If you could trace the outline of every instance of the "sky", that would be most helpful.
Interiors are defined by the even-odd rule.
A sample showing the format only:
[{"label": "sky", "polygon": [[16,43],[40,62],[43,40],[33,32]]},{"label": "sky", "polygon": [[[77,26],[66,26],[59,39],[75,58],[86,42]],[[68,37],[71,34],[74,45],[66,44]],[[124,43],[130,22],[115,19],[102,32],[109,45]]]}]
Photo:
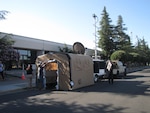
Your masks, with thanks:
[{"label": "sky", "polygon": [[150,17],[149,13],[150,9],[150,0],[0,0],[0,10],[6,10],[10,12],[7,15],[5,20],[0,20],[0,32],[10,33],[12,34],[30,37],[40,39],[57,42],[72,45],[76,42],[81,42],[85,47],[93,49],[95,48],[95,29],[94,25],[95,21],[93,17],[93,13],[97,15],[97,30],[99,27],[99,22],[102,17],[102,12],[105,6],[110,18],[111,18],[112,22],[111,24],[115,25],[117,24],[118,16],[121,15],[123,19],[124,24],[127,29],[126,33],[131,37],[131,42],[135,45],[137,41],[137,36],[140,40],[144,38],[148,45],[150,46],[150,21],[149,23]]}]

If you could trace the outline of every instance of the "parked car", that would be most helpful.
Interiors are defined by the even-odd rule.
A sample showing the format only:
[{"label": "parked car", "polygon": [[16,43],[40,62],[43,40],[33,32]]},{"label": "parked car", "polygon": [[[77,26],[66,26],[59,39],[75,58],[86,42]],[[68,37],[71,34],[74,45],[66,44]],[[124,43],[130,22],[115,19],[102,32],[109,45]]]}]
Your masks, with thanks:
[{"label": "parked car", "polygon": [[117,76],[121,75],[122,73],[125,77],[126,75],[126,66],[124,65],[123,64],[121,61],[117,60],[116,61],[112,61],[113,65],[113,74]]}]

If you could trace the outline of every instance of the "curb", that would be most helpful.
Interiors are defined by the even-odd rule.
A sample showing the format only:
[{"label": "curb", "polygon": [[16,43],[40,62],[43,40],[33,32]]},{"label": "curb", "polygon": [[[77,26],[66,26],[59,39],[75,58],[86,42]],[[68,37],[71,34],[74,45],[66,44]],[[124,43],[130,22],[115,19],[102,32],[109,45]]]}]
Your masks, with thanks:
[{"label": "curb", "polygon": [[131,72],[141,71],[141,70],[150,68],[150,66],[146,66],[142,67],[139,67],[127,68],[127,73],[133,73]]}]

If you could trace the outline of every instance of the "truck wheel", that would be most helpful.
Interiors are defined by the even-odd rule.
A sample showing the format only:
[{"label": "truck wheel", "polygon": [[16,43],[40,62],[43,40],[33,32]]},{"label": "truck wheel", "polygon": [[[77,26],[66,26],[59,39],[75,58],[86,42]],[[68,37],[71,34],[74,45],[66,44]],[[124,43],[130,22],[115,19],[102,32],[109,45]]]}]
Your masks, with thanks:
[{"label": "truck wheel", "polygon": [[98,82],[98,76],[97,73],[94,77],[94,83]]}]

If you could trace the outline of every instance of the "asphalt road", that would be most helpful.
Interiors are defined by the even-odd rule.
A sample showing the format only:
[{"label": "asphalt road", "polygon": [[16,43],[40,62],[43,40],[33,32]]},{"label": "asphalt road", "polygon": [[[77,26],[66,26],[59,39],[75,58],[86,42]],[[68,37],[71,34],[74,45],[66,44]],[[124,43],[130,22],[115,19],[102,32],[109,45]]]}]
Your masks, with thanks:
[{"label": "asphalt road", "polygon": [[91,86],[72,91],[60,91],[44,90],[40,91],[36,89],[25,90],[21,90],[16,92],[9,93],[4,95],[0,95],[0,113],[150,113],[150,68],[145,70],[128,74],[124,79],[115,79],[113,85],[109,84],[107,80],[104,80],[97,83]]}]

